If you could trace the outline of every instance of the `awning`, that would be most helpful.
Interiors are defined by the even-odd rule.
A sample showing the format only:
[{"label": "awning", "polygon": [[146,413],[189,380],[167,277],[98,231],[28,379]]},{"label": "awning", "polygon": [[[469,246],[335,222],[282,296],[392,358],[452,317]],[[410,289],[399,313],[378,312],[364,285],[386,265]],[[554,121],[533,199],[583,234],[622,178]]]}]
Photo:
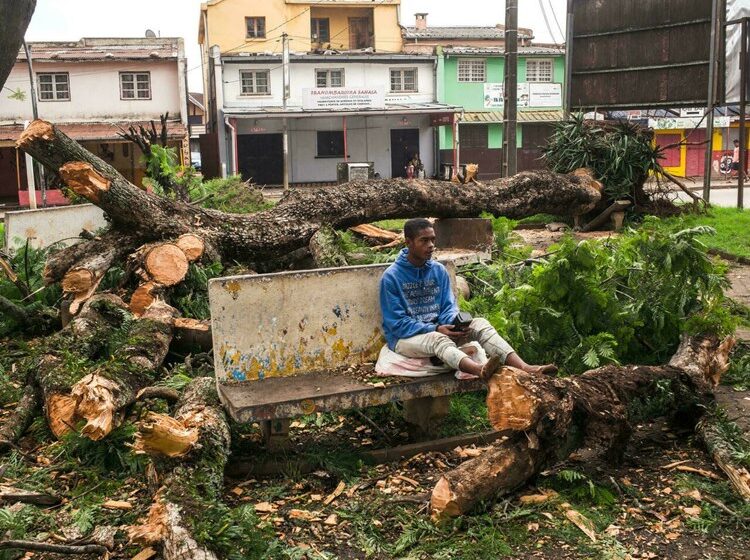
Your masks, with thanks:
[{"label": "awning", "polygon": [[342,109],[333,111],[329,109],[313,110],[292,107],[285,109],[278,107],[273,107],[249,109],[229,109],[225,111],[224,116],[232,118],[251,118],[255,119],[264,118],[305,118],[328,117],[359,116],[389,116],[423,114],[451,114],[460,112],[462,108],[439,103],[415,103],[413,104],[388,104],[386,108],[368,109]]},{"label": "awning", "polygon": [[[561,109],[559,110],[519,110],[517,116],[518,123],[532,123],[555,122],[565,120],[564,113]],[[484,111],[482,112],[465,112],[460,119],[462,123],[503,123],[503,112],[499,111]]]},{"label": "awning", "polygon": [[[54,124],[57,128],[75,140],[80,141],[126,141],[119,136],[120,128],[125,129],[132,124],[137,128],[140,124],[150,130],[150,121],[125,121],[121,122],[106,122],[76,123]],[[17,124],[0,125],[0,146],[13,146],[23,131],[23,125]],[[168,139],[173,140],[183,140],[187,133],[186,127],[179,121],[168,121],[167,125]],[[160,124],[157,122],[157,130],[160,130]]]}]

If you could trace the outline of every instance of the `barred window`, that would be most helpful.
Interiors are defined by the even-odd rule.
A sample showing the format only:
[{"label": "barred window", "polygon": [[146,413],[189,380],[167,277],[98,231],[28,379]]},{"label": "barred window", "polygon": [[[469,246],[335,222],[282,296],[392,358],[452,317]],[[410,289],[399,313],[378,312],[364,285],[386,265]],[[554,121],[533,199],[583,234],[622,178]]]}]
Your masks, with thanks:
[{"label": "barred window", "polygon": [[480,124],[461,124],[459,127],[459,137],[461,148],[488,148],[488,136],[489,130],[488,125]]},{"label": "barred window", "polygon": [[246,25],[246,38],[266,38],[266,32],[265,17],[245,17]]},{"label": "barred window", "polygon": [[458,62],[458,82],[486,82],[486,61],[481,59],[460,59]]},{"label": "barred window", "polygon": [[69,73],[39,73],[37,76],[40,101],[70,101]]},{"label": "barred window", "polygon": [[270,92],[270,70],[255,70],[251,71],[240,71],[241,95],[268,95]]},{"label": "barred window", "polygon": [[553,82],[553,61],[550,59],[527,59],[526,64],[526,82]]},{"label": "barred window", "polygon": [[409,69],[390,69],[391,92],[417,92],[417,71],[414,67]]},{"label": "barred window", "polygon": [[344,69],[315,69],[316,79],[316,88],[335,88],[344,87]]},{"label": "barred window", "polygon": [[150,72],[122,72],[120,75],[120,87],[121,99],[126,100],[146,100],[151,99],[150,76]]}]

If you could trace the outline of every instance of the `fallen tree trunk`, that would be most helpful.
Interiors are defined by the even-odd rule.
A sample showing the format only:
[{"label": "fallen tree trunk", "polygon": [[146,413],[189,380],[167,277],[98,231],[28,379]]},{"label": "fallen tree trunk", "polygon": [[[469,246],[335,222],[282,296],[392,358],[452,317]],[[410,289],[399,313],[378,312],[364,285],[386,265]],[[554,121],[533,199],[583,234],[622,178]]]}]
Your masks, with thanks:
[{"label": "fallen tree trunk", "polygon": [[215,554],[197,543],[191,533],[191,525],[203,513],[222,500],[223,476],[230,443],[229,425],[216,393],[215,382],[212,378],[197,378],[188,385],[178,405],[174,418],[162,415],[152,414],[141,425],[134,445],[136,452],[147,453],[162,460],[158,462],[165,472],[163,485],[156,495],[145,523],[128,529],[131,540],[147,546],[161,543],[164,560],[211,560],[217,558]]},{"label": "fallen tree trunk", "polygon": [[59,172],[72,190],[102,208],[111,218],[114,229],[131,232],[142,241],[172,239],[190,232],[204,241],[209,258],[253,264],[282,256],[307,245],[314,234],[324,225],[341,228],[388,218],[404,218],[427,215],[435,217],[473,217],[485,212],[516,218],[542,213],[579,215],[588,212],[600,199],[601,184],[586,174],[559,175],[547,172],[526,172],[507,179],[489,182],[483,185],[458,185],[443,181],[394,179],[374,181],[352,182],[334,187],[306,192],[291,191],[272,209],[250,215],[228,214],[158,197],[145,192],[128,182],[113,168],[45,121],[37,120],[24,132],[17,145],[50,168]]},{"label": "fallen tree trunk", "polygon": [[698,423],[696,427],[696,433],[705,446],[715,463],[727,476],[731,484],[745,502],[750,502],[750,470],[738,463],[734,456],[733,450],[717,425],[717,420],[713,414],[706,414]]},{"label": "fallen tree trunk", "polygon": [[552,378],[530,374],[513,368],[503,368],[489,380],[487,400],[489,419],[495,429],[513,431],[511,436],[495,444],[476,459],[467,461],[455,469],[443,474],[433,490],[431,498],[431,510],[434,519],[461,515],[469,511],[480,501],[511,492],[554,462],[582,446],[590,447],[604,452],[611,461],[621,460],[631,432],[627,416],[627,405],[635,398],[649,394],[659,380],[669,380],[680,400],[680,408],[691,411],[683,416],[697,418],[696,404],[705,405],[712,397],[711,384],[725,371],[733,340],[722,341],[706,338],[684,339],[668,366],[605,366],[572,378]]},{"label": "fallen tree trunk", "polygon": [[119,424],[124,409],[135,401],[140,390],[154,383],[158,369],[166,357],[173,334],[173,323],[177,313],[175,309],[160,300],[152,304],[134,324],[128,333],[128,340],[114,354],[110,361],[82,379],[71,388],[71,395],[77,401],[73,418],[87,421],[80,432],[93,440],[101,440]]}]

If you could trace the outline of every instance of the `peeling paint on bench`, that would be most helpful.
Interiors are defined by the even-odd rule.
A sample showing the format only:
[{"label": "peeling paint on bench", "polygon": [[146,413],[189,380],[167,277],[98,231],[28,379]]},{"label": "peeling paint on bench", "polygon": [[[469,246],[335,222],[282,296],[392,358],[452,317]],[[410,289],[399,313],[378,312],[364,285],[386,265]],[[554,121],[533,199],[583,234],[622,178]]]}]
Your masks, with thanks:
[{"label": "peeling paint on bench", "polygon": [[6,212],[4,217],[5,225],[5,242],[7,247],[14,252],[25,246],[27,238],[30,246],[36,249],[48,247],[60,241],[63,245],[69,245],[82,240],[79,235],[83,229],[94,232],[108,225],[102,210],[93,204],[82,204],[61,207],[13,211]]}]

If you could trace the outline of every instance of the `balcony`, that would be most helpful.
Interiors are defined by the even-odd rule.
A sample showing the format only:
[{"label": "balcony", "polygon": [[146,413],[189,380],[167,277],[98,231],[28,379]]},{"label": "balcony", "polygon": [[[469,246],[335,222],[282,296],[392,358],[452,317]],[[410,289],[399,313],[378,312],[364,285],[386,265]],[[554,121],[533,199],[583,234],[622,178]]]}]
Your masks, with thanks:
[{"label": "balcony", "polygon": [[374,34],[374,25],[373,8],[338,7],[334,8],[325,8],[315,7],[310,10],[311,32],[311,40],[314,49],[357,50],[375,47]]}]

